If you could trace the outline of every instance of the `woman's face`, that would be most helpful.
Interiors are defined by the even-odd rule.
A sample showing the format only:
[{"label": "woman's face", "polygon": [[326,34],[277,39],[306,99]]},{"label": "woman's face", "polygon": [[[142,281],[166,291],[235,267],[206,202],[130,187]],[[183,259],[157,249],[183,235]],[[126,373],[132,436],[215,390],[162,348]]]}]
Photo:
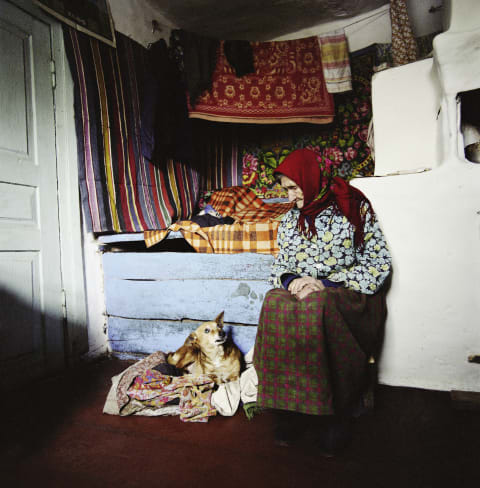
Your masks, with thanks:
[{"label": "woman's face", "polygon": [[297,208],[300,209],[304,206],[304,196],[303,192],[299,186],[292,180],[286,176],[282,175],[280,179],[281,186],[288,191],[288,198],[290,202],[294,202]]}]

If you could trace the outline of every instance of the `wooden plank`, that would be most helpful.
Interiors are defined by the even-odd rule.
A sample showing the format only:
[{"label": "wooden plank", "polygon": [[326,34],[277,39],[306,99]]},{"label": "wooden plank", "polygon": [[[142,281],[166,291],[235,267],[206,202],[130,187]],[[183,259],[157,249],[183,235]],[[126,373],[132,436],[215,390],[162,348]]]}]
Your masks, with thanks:
[{"label": "wooden plank", "polygon": [[130,252],[126,253],[104,253],[103,258],[103,269],[106,282],[113,278],[121,279],[162,280],[197,279],[227,279],[250,280],[268,280],[273,262],[273,256],[253,253],[225,254],[183,253],[166,252],[152,253],[141,253]]},{"label": "wooden plank", "polygon": [[[142,354],[150,354],[159,350],[166,352],[173,351],[182,345],[186,337],[199,326],[200,322],[190,321],[172,321],[128,319],[117,317],[108,317],[108,335],[112,350],[117,353]],[[257,327],[236,325],[225,323],[226,332],[231,333],[233,340],[244,354],[250,350],[254,345]]]},{"label": "wooden plank", "polygon": [[177,320],[187,319],[200,320],[211,320],[224,310],[226,322],[257,325],[264,296],[271,286],[267,281],[207,280],[202,279],[192,280],[145,281],[110,279],[105,282],[105,297],[107,314],[127,318]]},{"label": "wooden plank", "polygon": [[[98,236],[98,242],[102,244],[114,244],[136,242],[144,242],[144,235],[143,231],[138,233],[125,233],[105,235]],[[166,237],[165,239],[183,239],[183,234],[179,231],[171,231]]]}]

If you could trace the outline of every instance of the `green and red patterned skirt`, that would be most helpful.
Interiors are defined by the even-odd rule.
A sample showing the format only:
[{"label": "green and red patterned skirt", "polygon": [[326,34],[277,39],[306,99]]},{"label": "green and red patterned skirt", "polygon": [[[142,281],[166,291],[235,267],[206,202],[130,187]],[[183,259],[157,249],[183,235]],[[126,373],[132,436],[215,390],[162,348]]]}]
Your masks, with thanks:
[{"label": "green and red patterned skirt", "polygon": [[267,293],[262,307],[254,351],[254,365],[259,379],[257,404],[261,407],[294,411],[308,414],[327,415],[344,411],[358,401],[367,384],[369,357],[378,355],[386,314],[385,293],[381,291],[374,295],[367,295],[341,288],[328,288],[311,294],[302,300],[298,300],[284,289],[273,289]]}]

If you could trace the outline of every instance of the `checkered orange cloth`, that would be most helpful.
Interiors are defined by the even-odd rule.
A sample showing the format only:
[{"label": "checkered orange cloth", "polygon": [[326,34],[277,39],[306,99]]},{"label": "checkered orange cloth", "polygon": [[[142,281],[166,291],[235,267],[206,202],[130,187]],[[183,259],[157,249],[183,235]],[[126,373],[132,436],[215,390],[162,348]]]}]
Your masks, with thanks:
[{"label": "checkered orange cloth", "polygon": [[284,203],[268,204],[262,201],[253,191],[246,187],[238,186],[233,186],[217,191],[212,194],[208,202],[222,217],[230,216],[237,222],[258,222],[269,221],[281,218],[287,211],[291,209],[293,204],[289,203]]},{"label": "checkered orange cloth", "polygon": [[200,227],[197,223],[189,221],[181,221],[171,225],[168,229],[157,231],[145,231],[145,238],[146,246],[150,247],[164,239],[170,231],[180,231],[185,239],[198,253],[219,253],[228,254],[246,252],[269,254],[278,254],[277,239],[276,240],[279,221],[252,223],[235,223],[231,225],[219,225],[212,227]]},{"label": "checkered orange cloth", "polygon": [[277,232],[279,224],[279,218],[291,208],[293,204],[287,203],[266,204],[247,188],[241,187],[231,187],[215,192],[210,198],[209,203],[222,217],[231,216],[236,222],[231,225],[219,225],[211,227],[200,227],[197,223],[190,221],[180,221],[163,230],[144,231],[145,246],[150,247],[161,241],[172,231],[180,231],[187,242],[198,252],[228,254],[246,252],[269,254],[277,255],[278,251],[277,242]]}]

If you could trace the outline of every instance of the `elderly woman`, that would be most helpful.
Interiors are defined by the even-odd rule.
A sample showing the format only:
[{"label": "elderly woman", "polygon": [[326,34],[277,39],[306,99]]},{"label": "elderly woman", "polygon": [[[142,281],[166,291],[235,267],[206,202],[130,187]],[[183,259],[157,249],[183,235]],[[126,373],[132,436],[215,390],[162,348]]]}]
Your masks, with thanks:
[{"label": "elderly woman", "polygon": [[254,365],[259,378],[257,405],[275,410],[278,415],[276,442],[287,446],[296,427],[289,412],[322,417],[323,432],[319,437],[322,449],[331,451],[345,443],[348,436],[345,420],[358,410],[367,385],[369,361],[378,354],[386,312],[384,284],[391,270],[391,257],[371,204],[364,194],[340,178],[331,176],[329,169],[313,151],[300,149],[291,153],[277,168],[276,174],[295,206],[284,217],[278,229],[279,252],[273,265],[271,279],[274,288],[267,293],[262,308],[254,351]]}]

